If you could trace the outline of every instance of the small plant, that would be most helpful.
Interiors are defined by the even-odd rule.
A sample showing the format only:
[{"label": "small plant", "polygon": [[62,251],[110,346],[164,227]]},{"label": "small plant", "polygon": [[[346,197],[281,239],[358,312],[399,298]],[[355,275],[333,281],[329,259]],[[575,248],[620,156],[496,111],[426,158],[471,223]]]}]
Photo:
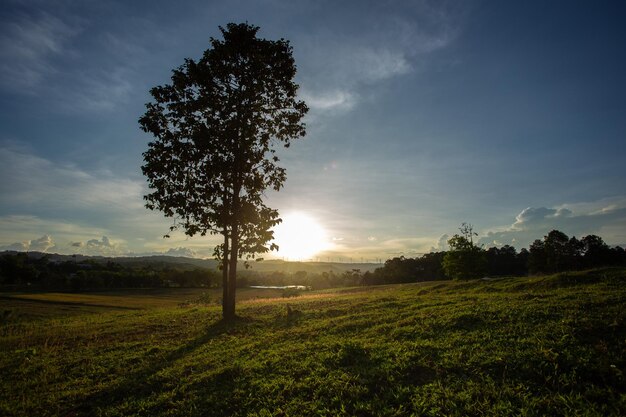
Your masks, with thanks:
[{"label": "small plant", "polygon": [[0,324],[4,324],[9,322],[17,318],[17,313],[12,310],[8,309],[10,310],[4,310],[2,313],[0,320]]},{"label": "small plant", "polygon": [[366,365],[369,361],[369,355],[367,351],[361,345],[357,343],[352,341],[348,341],[340,345],[339,349],[335,356],[335,360],[339,366],[348,367],[362,365]]},{"label": "small plant", "polygon": [[300,311],[296,309],[292,309],[288,304],[286,307],[286,314],[287,318],[294,318],[299,316],[302,314],[301,311]]},{"label": "small plant", "polygon": [[282,297],[284,298],[288,298],[297,297],[301,295],[301,290],[294,288],[285,288],[284,290],[283,288]]},{"label": "small plant", "polygon": [[179,307],[188,307],[194,305],[202,305],[204,306],[213,304],[215,301],[211,299],[211,297],[209,293],[205,292],[203,292],[196,298],[179,303]]}]

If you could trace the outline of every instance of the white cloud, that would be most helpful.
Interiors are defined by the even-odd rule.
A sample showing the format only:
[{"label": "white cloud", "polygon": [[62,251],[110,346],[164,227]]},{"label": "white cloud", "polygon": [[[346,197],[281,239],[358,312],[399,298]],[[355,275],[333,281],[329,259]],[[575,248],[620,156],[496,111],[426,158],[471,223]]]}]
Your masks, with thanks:
[{"label": "white cloud", "polygon": [[356,101],[354,94],[346,91],[336,90],[334,91],[328,91],[317,93],[306,91],[302,91],[301,96],[310,108],[316,109],[321,111],[332,110],[350,110],[355,105]]},{"label": "white cloud", "polygon": [[448,242],[449,238],[449,234],[444,234],[439,237],[439,238],[436,244],[436,246],[431,247],[430,250],[432,252],[436,252],[447,251],[449,248]]},{"label": "white cloud", "polygon": [[552,208],[542,207],[530,207],[523,210],[515,217],[515,221],[509,226],[491,230],[481,237],[479,242],[488,246],[500,246],[506,244],[515,246],[519,249],[526,247],[536,239],[541,239],[553,229],[559,230],[570,236],[580,237],[591,234],[600,235],[608,244],[626,244],[626,198],[619,196],[590,202],[567,204]]},{"label": "white cloud", "polygon": [[102,236],[102,239],[90,239],[83,243],[81,241],[80,254],[103,256],[122,256],[128,253],[128,251],[121,243],[112,241],[106,236]]},{"label": "white cloud", "polygon": [[27,251],[43,252],[54,251],[56,248],[54,241],[50,235],[45,235],[37,239],[27,240],[22,242],[18,242],[10,244],[11,245],[0,246],[0,250]]},{"label": "white cloud", "polygon": [[50,235],[45,235],[40,238],[30,241],[29,250],[34,251],[45,252],[51,249],[55,246],[53,239]]},{"label": "white cloud", "polygon": [[0,251],[28,251],[29,247],[29,241],[25,241],[27,242],[18,242],[8,245],[0,246]]},{"label": "white cloud", "polygon": [[179,247],[175,248],[171,248],[166,252],[163,254],[169,256],[188,257],[192,258],[197,257],[197,252],[192,249],[185,247]]},{"label": "white cloud", "polygon": [[[31,251],[51,253],[68,254],[78,253],[88,255],[111,256],[123,256],[129,252],[119,243],[115,243],[105,236],[101,239],[90,239],[85,242],[81,241],[71,241],[64,244],[56,244],[55,240],[49,233],[39,238],[0,246],[0,250]],[[41,222],[38,224],[44,224],[45,222]]]},{"label": "white cloud", "polygon": [[[181,246],[160,250],[155,250],[144,252],[133,252],[129,250],[125,241],[119,239],[113,240],[106,236],[99,238],[92,238],[82,241],[70,240],[63,243],[57,244],[55,239],[48,233],[40,238],[7,244],[0,242],[0,251],[18,251],[22,252],[31,251],[50,253],[67,254],[79,254],[91,256],[120,257],[118,256],[149,256],[160,255],[195,258],[200,257],[211,257],[213,246],[204,244],[198,247],[199,250]],[[35,224],[44,225],[48,227],[59,231],[64,230],[71,230],[75,232],[85,234],[85,229],[81,229],[71,225],[55,224],[35,219],[33,219]],[[0,218],[0,228],[3,228],[3,219]]]},{"label": "white cloud", "polygon": [[515,230],[524,230],[530,227],[536,226],[538,224],[548,224],[552,223],[554,219],[569,217],[573,214],[571,211],[565,208],[555,208],[557,209],[541,207],[539,208],[528,207],[521,212],[516,216],[516,222],[510,227]]},{"label": "white cloud", "polygon": [[63,254],[80,254],[94,256],[128,256],[130,253],[122,241],[113,241],[106,236],[99,239],[89,239],[85,241],[71,241],[64,244],[57,245],[51,235],[45,235],[39,238],[9,245],[0,246],[0,250],[28,251],[32,251]]}]

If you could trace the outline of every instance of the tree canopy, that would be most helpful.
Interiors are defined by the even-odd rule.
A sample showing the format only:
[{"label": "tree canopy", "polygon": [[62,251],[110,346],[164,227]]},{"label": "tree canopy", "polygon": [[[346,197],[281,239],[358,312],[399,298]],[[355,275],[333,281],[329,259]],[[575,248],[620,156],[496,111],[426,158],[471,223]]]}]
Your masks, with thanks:
[{"label": "tree canopy", "polygon": [[473,230],[472,224],[462,223],[460,228],[461,234],[456,234],[447,241],[451,249],[445,255],[443,261],[443,268],[446,274],[452,278],[457,279],[465,279],[478,278],[486,272],[487,268],[487,261],[485,253],[481,246],[474,243],[473,237],[478,235]]},{"label": "tree canopy", "polygon": [[226,319],[234,319],[237,260],[248,259],[274,248],[272,227],[280,222],[277,211],[266,206],[263,200],[263,192],[268,189],[280,190],[286,178],[286,170],[280,166],[276,151],[279,145],[289,147],[291,141],[305,136],[305,124],[301,121],[308,109],[305,103],[297,98],[298,85],[294,81],[296,69],[289,42],[283,39],[275,41],[257,38],[258,26],[230,23],[224,28],[220,27],[223,39],[210,38],[210,47],[199,60],[185,59],[184,64],[173,71],[170,84],[152,88],[150,92],[154,100],[146,105],[147,111],[139,121],[142,129],[155,137],[143,155],[145,163],[142,168],[151,190],[145,197],[147,208],[160,210],[168,217],[175,218],[171,230],[182,228],[187,235],[221,234],[224,240],[215,249],[215,254],[221,261],[223,273],[223,314]]}]

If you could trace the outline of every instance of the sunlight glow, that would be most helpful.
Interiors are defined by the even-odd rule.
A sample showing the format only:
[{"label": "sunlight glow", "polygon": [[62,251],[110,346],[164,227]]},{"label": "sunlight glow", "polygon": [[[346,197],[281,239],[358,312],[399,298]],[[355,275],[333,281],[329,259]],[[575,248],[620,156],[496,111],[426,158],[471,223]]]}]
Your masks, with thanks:
[{"label": "sunlight glow", "polygon": [[300,213],[291,213],[283,217],[283,222],[274,228],[275,243],[280,246],[276,256],[293,261],[302,261],[309,260],[323,250],[328,249],[329,245],[326,232],[318,222],[306,214]]}]

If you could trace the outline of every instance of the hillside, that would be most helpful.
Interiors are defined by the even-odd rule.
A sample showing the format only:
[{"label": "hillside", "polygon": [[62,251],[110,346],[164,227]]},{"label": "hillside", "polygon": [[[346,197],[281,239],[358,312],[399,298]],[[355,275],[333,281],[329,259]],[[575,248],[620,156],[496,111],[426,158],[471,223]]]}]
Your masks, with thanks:
[{"label": "hillside", "polygon": [[[29,257],[35,259],[46,257],[51,261],[60,262],[77,262],[92,261],[104,263],[112,262],[127,266],[139,267],[148,265],[162,267],[170,265],[179,267],[217,269],[218,261],[214,259],[206,259],[160,255],[148,256],[134,256],[110,257],[79,255],[72,255],[52,254],[40,252],[27,252]],[[300,271],[311,273],[333,272],[340,273],[358,268],[361,272],[372,271],[383,264],[371,263],[318,262],[306,262],[286,261],[274,259],[270,259],[259,262],[250,261],[250,269],[246,270],[243,262],[239,262],[239,268],[242,273],[249,271],[294,273]],[[9,251],[2,251],[0,255],[14,255],[21,252]]]},{"label": "hillside", "polygon": [[118,309],[50,318],[26,319],[6,312],[0,329],[1,415],[14,416],[140,416],[271,416],[329,416],[484,415],[493,416],[626,415],[626,269],[605,269],[541,277],[364,287],[306,293],[296,298],[257,299],[240,302],[241,321],[228,326],[219,322],[219,307],[192,303],[185,307]]}]

